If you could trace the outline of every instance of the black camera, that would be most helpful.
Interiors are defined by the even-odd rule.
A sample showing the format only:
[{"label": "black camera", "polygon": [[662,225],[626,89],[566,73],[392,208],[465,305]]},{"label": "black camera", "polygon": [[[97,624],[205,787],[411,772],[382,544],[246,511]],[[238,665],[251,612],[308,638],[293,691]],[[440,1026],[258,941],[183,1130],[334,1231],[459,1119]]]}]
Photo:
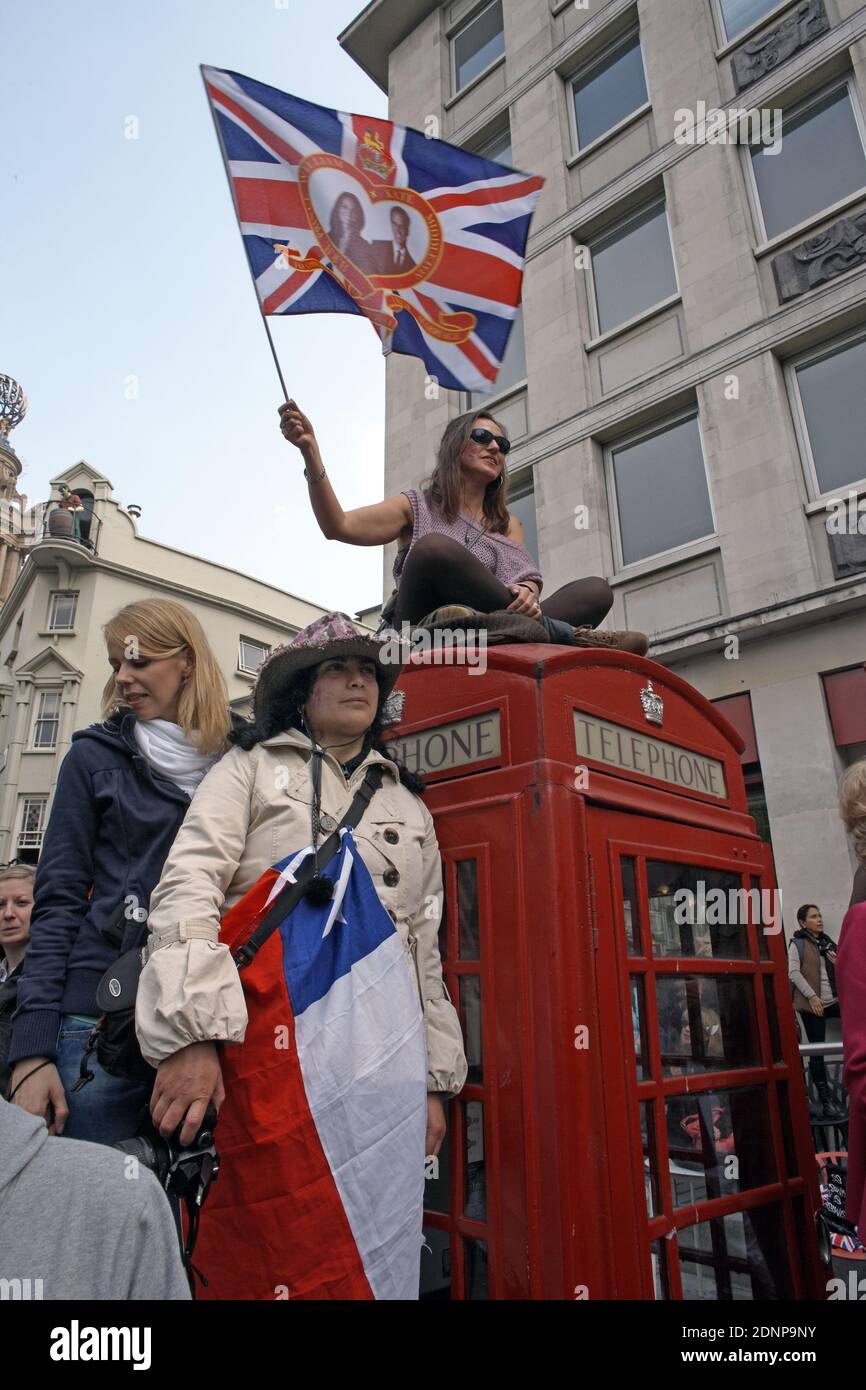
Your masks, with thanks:
[{"label": "black camera", "polygon": [[214,1133],[217,1117],[216,1110],[209,1105],[200,1128],[189,1145],[181,1145],[179,1136],[182,1125],[166,1140],[154,1126],[149,1113],[145,1113],[136,1136],[113,1146],[120,1152],[137,1159],[139,1163],[153,1171],[168,1196],[183,1200],[195,1208],[201,1208],[211,1184],[218,1176],[220,1161],[214,1142]]}]

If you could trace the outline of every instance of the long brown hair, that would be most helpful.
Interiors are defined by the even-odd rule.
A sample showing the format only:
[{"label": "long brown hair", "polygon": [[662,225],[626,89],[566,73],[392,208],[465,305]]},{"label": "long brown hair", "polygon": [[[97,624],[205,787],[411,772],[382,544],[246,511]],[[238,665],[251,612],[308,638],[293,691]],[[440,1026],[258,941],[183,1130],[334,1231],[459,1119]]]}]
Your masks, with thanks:
[{"label": "long brown hair", "polygon": [[[199,752],[203,755],[225,751],[230,723],[226,683],[200,622],[188,608],[171,600],[147,599],[131,603],[118,612],[103,628],[106,644],[114,642],[125,648],[131,637],[137,639],[139,656],[158,660],[180,655],[186,649],[193,655],[193,670],[181,690],[178,706],[178,722],[185,732],[194,738]],[[120,704],[113,671],[103,691],[102,716],[106,719]]]},{"label": "long brown hair", "polygon": [[[443,515],[446,521],[453,522],[461,511],[463,488],[462,456],[477,421],[483,418],[491,421],[504,436],[506,432],[487,410],[474,410],[457,417],[447,425],[439,445],[436,464],[431,476],[423,486],[423,492],[429,504]],[[504,458],[500,482],[490,483],[485,490],[483,508],[489,531],[503,535],[508,529],[510,516],[507,505],[508,478]]]}]

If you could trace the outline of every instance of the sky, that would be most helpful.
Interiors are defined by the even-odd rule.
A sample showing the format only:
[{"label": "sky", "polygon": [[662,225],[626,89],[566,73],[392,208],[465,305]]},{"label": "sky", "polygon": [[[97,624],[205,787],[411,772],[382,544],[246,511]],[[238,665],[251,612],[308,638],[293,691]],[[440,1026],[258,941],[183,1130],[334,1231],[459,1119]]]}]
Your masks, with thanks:
[{"label": "sky", "polygon": [[[140,533],[155,541],[217,561],[314,602],[353,613],[382,599],[381,549],[351,547],[323,539],[309,509],[300,456],[279,434],[277,410],[282,396],[251,282],[198,66],[227,67],[319,104],[372,115],[387,114],[387,98],[340,48],[336,37],[365,6],[360,0],[39,0],[2,0],[3,77],[0,83],[2,272],[0,299],[0,371],[18,380],[29,398],[28,414],[11,439],[24,468],[20,488],[33,503],[47,497],[49,479],[82,459],[111,480],[117,501],[141,505]],[[288,390],[313,421],[336,493],[347,509],[383,497],[384,361],[372,325],[353,314],[269,319]]]}]

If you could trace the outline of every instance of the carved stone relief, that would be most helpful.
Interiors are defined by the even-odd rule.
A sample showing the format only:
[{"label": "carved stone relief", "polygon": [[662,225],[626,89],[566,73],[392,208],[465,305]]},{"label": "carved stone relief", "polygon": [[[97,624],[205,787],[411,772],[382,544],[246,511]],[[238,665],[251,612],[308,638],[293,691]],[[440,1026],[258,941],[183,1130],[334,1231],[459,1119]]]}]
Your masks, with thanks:
[{"label": "carved stone relief", "polygon": [[829,30],[830,24],[822,0],[804,0],[791,13],[787,15],[771,29],[756,36],[734,53],[732,60],[732,69],[737,91],[741,91],[758,81]]},{"label": "carved stone relief", "polygon": [[788,302],[866,262],[866,212],[850,217],[844,217],[817,235],[808,239],[795,248],[780,253],[773,261],[773,269],[781,304]]}]

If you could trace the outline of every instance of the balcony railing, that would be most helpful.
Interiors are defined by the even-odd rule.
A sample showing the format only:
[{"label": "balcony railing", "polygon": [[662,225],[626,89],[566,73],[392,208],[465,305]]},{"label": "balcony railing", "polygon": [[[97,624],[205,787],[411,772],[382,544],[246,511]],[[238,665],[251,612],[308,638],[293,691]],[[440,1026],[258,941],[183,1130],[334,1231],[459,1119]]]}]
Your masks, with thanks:
[{"label": "balcony railing", "polygon": [[101,523],[100,518],[87,509],[76,512],[53,503],[45,513],[40,539],[44,540],[65,541],[80,545],[93,553],[97,553]]}]

